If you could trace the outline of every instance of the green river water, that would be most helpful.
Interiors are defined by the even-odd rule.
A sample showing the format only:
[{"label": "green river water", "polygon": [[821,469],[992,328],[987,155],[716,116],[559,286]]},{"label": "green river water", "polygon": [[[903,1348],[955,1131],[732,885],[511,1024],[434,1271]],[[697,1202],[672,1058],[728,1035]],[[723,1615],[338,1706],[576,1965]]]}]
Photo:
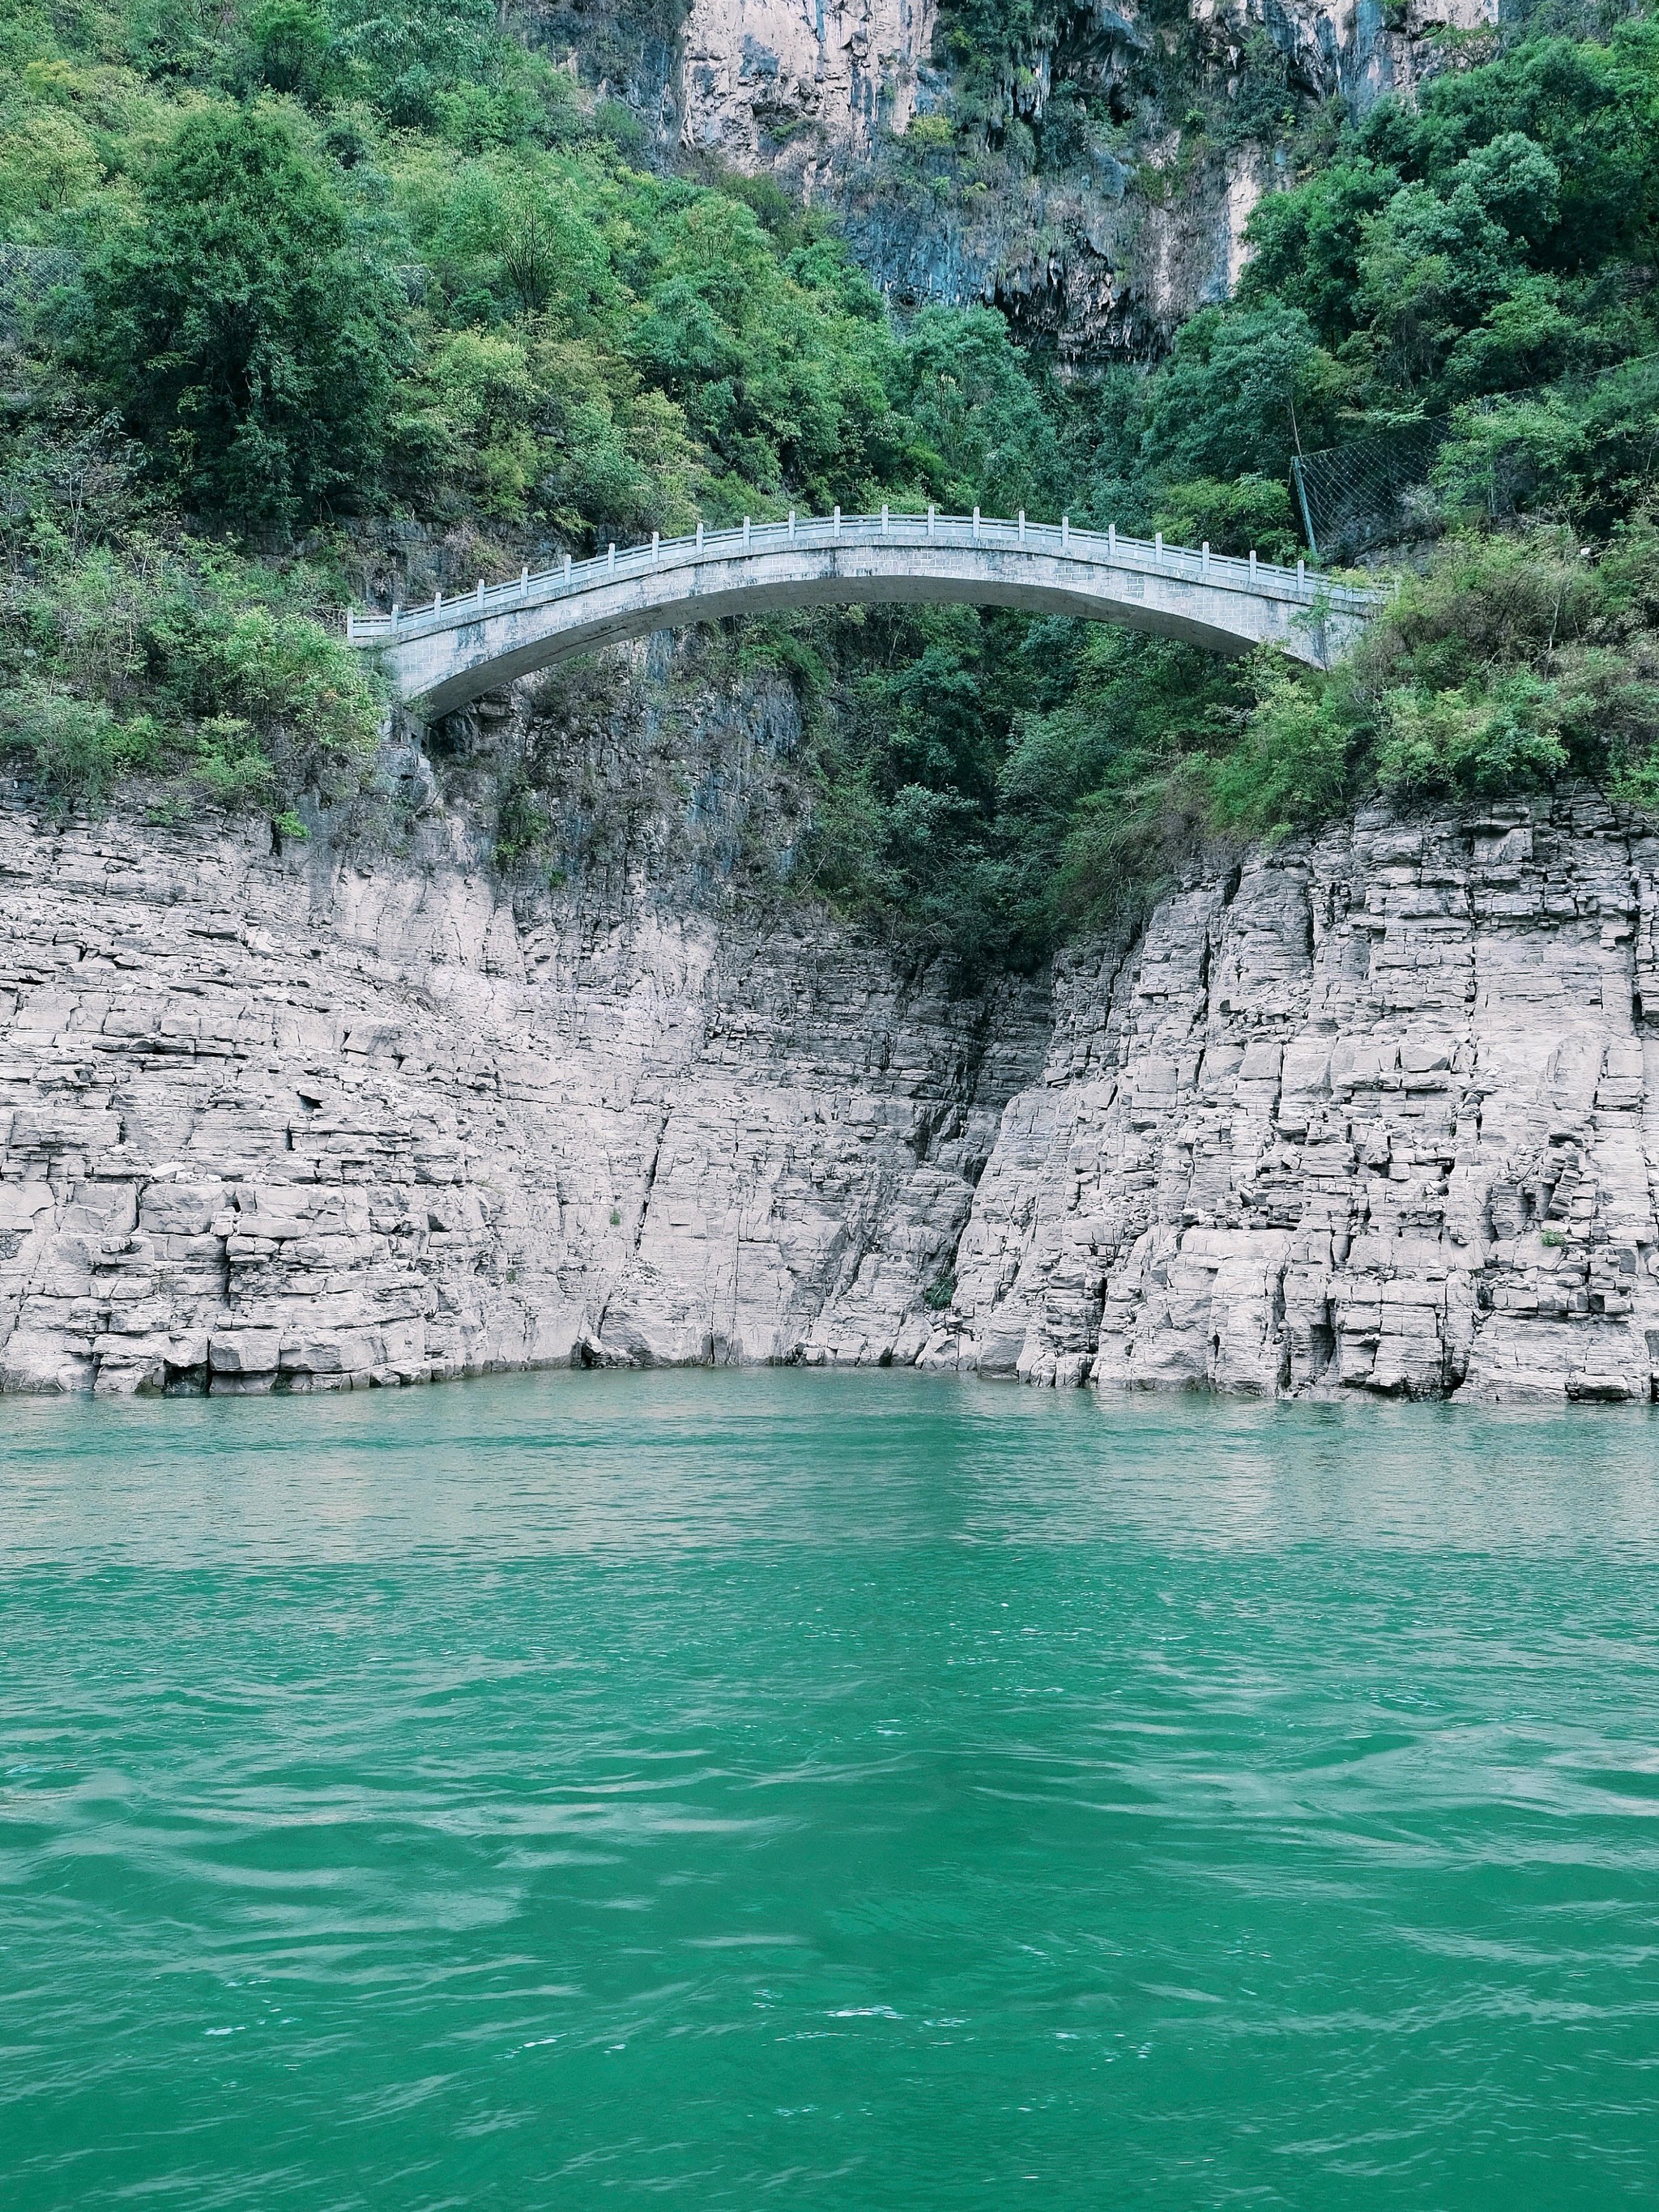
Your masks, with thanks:
[{"label": "green river water", "polygon": [[0,1401],[0,2201],[9,2212],[111,2207],[916,2208],[1599,2208],[1659,2203],[1659,1425],[1647,1415],[1114,1401],[902,1375],[556,1375],[372,1397],[107,1405]]}]

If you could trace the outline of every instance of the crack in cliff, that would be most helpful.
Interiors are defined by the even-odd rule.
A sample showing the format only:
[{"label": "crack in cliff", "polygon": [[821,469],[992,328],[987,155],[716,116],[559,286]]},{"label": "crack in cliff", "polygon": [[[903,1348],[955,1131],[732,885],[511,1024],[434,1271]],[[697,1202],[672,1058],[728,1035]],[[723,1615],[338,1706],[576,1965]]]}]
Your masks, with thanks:
[{"label": "crack in cliff", "polygon": [[637,1255],[642,1238],[659,1165],[663,1141],[672,1115],[672,1109],[665,1107],[662,1110],[640,1199],[639,1212],[631,1248],[632,1254]]}]

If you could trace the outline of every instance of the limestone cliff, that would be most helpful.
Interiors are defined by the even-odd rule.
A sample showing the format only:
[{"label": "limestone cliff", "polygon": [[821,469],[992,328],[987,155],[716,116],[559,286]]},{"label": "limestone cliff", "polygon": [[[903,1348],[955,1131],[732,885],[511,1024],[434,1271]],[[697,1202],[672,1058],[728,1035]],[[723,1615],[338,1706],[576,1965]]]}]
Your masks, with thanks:
[{"label": "limestone cliff", "polygon": [[878,128],[902,134],[915,112],[919,77],[927,70],[937,18],[937,0],[694,0],[682,34],[683,134],[685,143],[750,171],[781,156],[804,134],[805,180],[809,190],[824,161],[867,154]]},{"label": "limestone cliff", "polygon": [[1648,1400],[1659,1369],[1659,1115],[1650,1008],[1659,1006],[1659,844],[1589,799],[1401,823],[1372,817],[1180,889],[1133,945],[1070,955],[1054,977],[968,997],[805,909],[687,905],[635,876],[604,902],[571,891],[516,908],[466,856],[357,861],[327,847],[112,823],[53,827],[13,806],[0,815],[5,1033],[0,1086],[0,1383],[9,1389],[301,1389],[421,1380],[533,1361],[898,1361],[1100,1386]]},{"label": "limestone cliff", "polygon": [[0,1184],[0,1378],[8,1388],[307,1387],[350,1377],[412,1381],[532,1360],[868,1358],[921,1348],[925,1291],[949,1263],[1006,1096],[1034,1071],[1042,1043],[1030,993],[962,1006],[811,923],[767,938],[644,914],[602,929],[588,915],[524,931],[479,881],[297,863],[238,841],[33,829],[14,816],[4,823],[9,911],[5,1181]]},{"label": "limestone cliff", "polygon": [[[1190,0],[1185,10],[1142,0],[1060,0],[1036,15],[1027,48],[1008,62],[994,88],[963,97],[957,27],[942,0],[535,0],[528,20],[591,82],[631,102],[662,154],[684,149],[750,173],[764,173],[842,217],[853,251],[897,302],[988,301],[1068,363],[1157,354],[1185,315],[1229,294],[1243,260],[1243,228],[1258,198],[1283,175],[1293,124],[1328,100],[1358,113],[1386,91],[1410,92],[1444,62],[1446,33],[1474,33],[1497,22],[1497,0],[1415,0],[1386,10],[1374,0]],[[957,119],[972,106],[978,155],[910,131],[915,118]]]},{"label": "limestone cliff", "polygon": [[1285,848],[1170,896],[1127,956],[1068,959],[1057,980],[1054,1026],[1042,1079],[1010,1103],[958,1253],[956,1311],[924,1348],[923,1362],[1115,1387],[1196,1384],[1249,1391],[1647,1400],[1659,1361],[1659,1042],[1650,1014],[1659,1002],[1659,842],[1591,798],[1410,822],[1367,817],[1304,848]]}]

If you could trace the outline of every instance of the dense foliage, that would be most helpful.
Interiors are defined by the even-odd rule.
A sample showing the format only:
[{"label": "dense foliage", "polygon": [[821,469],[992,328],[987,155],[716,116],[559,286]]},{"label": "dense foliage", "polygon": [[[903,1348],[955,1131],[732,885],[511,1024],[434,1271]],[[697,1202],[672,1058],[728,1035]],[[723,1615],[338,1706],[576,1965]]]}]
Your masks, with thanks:
[{"label": "dense foliage", "polygon": [[208,107],[187,115],[167,148],[139,178],[133,219],[112,228],[82,270],[85,297],[76,350],[97,387],[120,408],[133,432],[160,456],[187,507],[247,523],[289,522],[315,513],[331,493],[351,487],[379,458],[398,343],[396,316],[386,279],[352,252],[343,199],[279,112],[258,106],[240,111]]},{"label": "dense foliage", "polygon": [[[1659,800],[1659,609],[1650,589],[1659,446],[1659,25],[1641,10],[1610,25],[1532,35],[1524,21],[1448,58],[1414,107],[1383,100],[1359,123],[1306,133],[1304,177],[1262,201],[1250,229],[1255,254],[1235,301],[1191,317],[1152,375],[1108,373],[1091,393],[1080,497],[1093,517],[1291,557],[1296,538],[1285,477],[1291,453],[1435,416],[1450,419],[1434,471],[1440,542],[1351,664],[1328,678],[1269,664],[1235,669],[1154,641],[1047,624],[1015,644],[1012,679],[993,678],[994,625],[928,650],[957,656],[1004,725],[994,806],[957,807],[951,869],[911,870],[910,904],[945,940],[1006,955],[1133,902],[1204,838],[1310,828],[1379,784],[1406,799],[1474,798],[1584,776],[1644,806]],[[959,40],[973,32],[979,82],[1018,85],[1019,39],[1052,37],[1060,9],[988,10],[959,0],[946,14]],[[842,830],[835,879],[881,887],[854,866],[860,839]],[[860,766],[891,785],[885,738],[864,743]],[[872,731],[902,726],[892,700],[867,718]],[[956,775],[949,793],[972,801],[974,781]]]},{"label": "dense foliage", "polygon": [[[70,12],[9,0],[0,38],[0,342],[8,410],[0,485],[6,560],[0,742],[49,791],[93,800],[137,773],[163,811],[202,797],[273,813],[373,788],[378,699],[319,616],[346,593],[352,534],[400,516],[488,568],[750,514],[896,502],[1059,514],[1294,558],[1291,456],[1381,426],[1449,415],[1436,470],[1441,549],[1352,665],[1326,679],[1102,631],[955,611],[814,618],[778,640],[814,733],[815,826],[796,879],[865,917],[895,921],[981,961],[1024,957],[1139,896],[1200,840],[1310,825],[1379,781],[1407,795],[1462,795],[1591,775],[1644,804],[1655,795],[1654,610],[1644,587],[1659,399],[1654,268],[1659,265],[1659,27],[1648,13],[1447,42],[1444,66],[1413,106],[1385,100],[1358,123],[1296,107],[1281,61],[1255,41],[1219,78],[1154,7],[1116,64],[1047,94],[1032,58],[1078,11],[949,0],[939,55],[957,70],[954,108],[912,125],[911,160],[949,162],[974,143],[1031,165],[1128,161],[1145,118],[1188,87],[1175,137],[1189,164],[1252,135],[1289,146],[1293,180],[1261,203],[1238,298],[1192,316],[1154,370],[1106,366],[1063,384],[986,307],[892,315],[825,220],[763,181],[654,165],[638,121],[501,29],[489,0],[116,0]],[[503,854],[534,841],[503,817]]]},{"label": "dense foliage", "polygon": [[[1060,413],[1047,380],[985,310],[926,313],[901,331],[823,220],[804,216],[774,186],[698,182],[636,166],[640,135],[627,112],[581,96],[572,77],[498,32],[494,9],[476,0],[261,0],[244,10],[147,0],[68,18],[15,4],[0,18],[0,344],[14,398],[3,470],[9,563],[1,741],[65,795],[90,795],[138,768],[218,794],[268,795],[290,808],[338,734],[317,721],[311,678],[296,668],[256,708],[228,690],[204,720],[246,726],[240,781],[219,773],[223,734],[207,735],[201,702],[205,696],[179,607],[276,606],[300,627],[356,730],[374,720],[370,685],[311,616],[347,595],[343,525],[389,514],[459,537],[480,568],[790,507],[854,508],[887,500],[1058,511],[1066,477]],[[76,611],[94,587],[131,609],[120,654],[77,650]]]}]

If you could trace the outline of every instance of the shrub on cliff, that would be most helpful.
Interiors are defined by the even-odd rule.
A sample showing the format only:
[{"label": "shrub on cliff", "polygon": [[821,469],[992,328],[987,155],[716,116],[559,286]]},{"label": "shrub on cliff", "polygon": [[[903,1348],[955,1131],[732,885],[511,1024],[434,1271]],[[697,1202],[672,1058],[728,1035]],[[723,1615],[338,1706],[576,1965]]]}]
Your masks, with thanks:
[{"label": "shrub on cliff", "polygon": [[54,562],[41,582],[15,581],[9,595],[0,701],[0,753],[48,799],[101,804],[120,783],[142,777],[150,804],[168,814],[204,800],[228,808],[284,811],[308,791],[331,801],[352,798],[373,778],[382,698],[368,667],[315,618],[319,599],[332,595],[331,581],[298,567],[283,577],[220,549],[187,543],[173,548],[137,534]]},{"label": "shrub on cliff", "polygon": [[1623,526],[1601,552],[1559,529],[1449,538],[1424,572],[1403,578],[1397,599],[1346,663],[1328,673],[1300,670],[1270,676],[1249,714],[1239,744],[1219,763],[1216,821],[1249,835],[1312,826],[1374,785],[1407,800],[1462,800],[1545,788],[1564,775],[1592,780],[1632,802],[1651,806],[1659,790],[1659,527],[1646,512]]},{"label": "shrub on cliff", "polygon": [[1216,552],[1242,556],[1255,549],[1265,560],[1293,563],[1301,550],[1301,539],[1292,525],[1290,492],[1285,482],[1251,472],[1229,481],[1203,477],[1162,487],[1153,495],[1152,525],[1173,544],[1189,546],[1209,543]]},{"label": "shrub on cliff", "polygon": [[356,486],[377,457],[398,345],[397,313],[387,284],[353,246],[345,208],[279,109],[256,107],[193,113],[142,181],[137,210],[92,257],[83,275],[88,308],[77,347],[80,358],[192,509],[238,522],[290,524],[314,514],[331,495]]}]

